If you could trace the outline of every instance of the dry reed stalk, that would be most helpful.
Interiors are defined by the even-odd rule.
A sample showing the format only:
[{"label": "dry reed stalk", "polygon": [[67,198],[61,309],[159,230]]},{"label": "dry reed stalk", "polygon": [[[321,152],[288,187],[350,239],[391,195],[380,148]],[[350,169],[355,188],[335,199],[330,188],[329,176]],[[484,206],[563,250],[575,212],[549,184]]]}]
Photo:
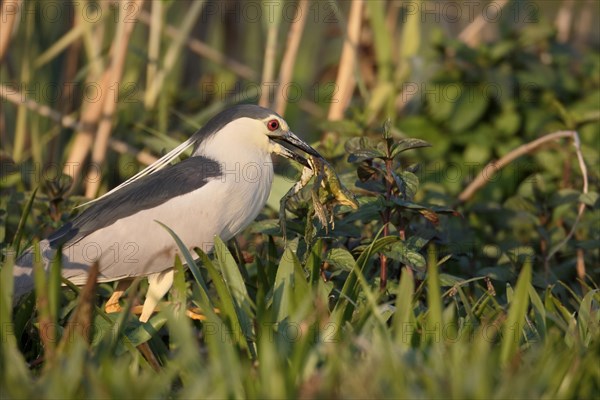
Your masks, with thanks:
[{"label": "dry reed stalk", "polygon": [[557,40],[562,43],[568,42],[572,25],[574,0],[564,0],[560,8],[557,13],[555,20],[555,24],[557,31]]},{"label": "dry reed stalk", "polygon": [[363,9],[364,5],[362,0],[355,0],[351,5],[347,26],[346,39],[343,46],[336,82],[336,87],[338,91],[338,99],[332,99],[332,103],[327,116],[327,120],[339,120],[343,118],[345,111],[349,104],[356,85],[356,80],[354,76],[357,60],[357,48],[359,41],[362,22]]},{"label": "dry reed stalk", "polygon": [[591,31],[594,25],[594,15],[598,15],[596,14],[598,8],[596,0],[588,0],[584,5],[581,10],[579,16],[578,22],[575,27],[576,33],[576,38],[578,42],[583,42],[589,40]]},{"label": "dry reed stalk", "polygon": [[277,36],[279,24],[277,22],[269,23],[267,35],[267,43],[266,45],[262,72],[261,95],[259,101],[259,105],[263,107],[269,107],[269,103],[270,91],[265,89],[271,88],[271,84],[274,80],[275,68],[275,60],[277,44]]},{"label": "dry reed stalk", "polygon": [[[81,112],[78,127],[73,139],[63,172],[67,174],[71,174],[74,182],[78,181],[84,166],[84,162],[92,146],[93,140],[93,135],[102,111],[102,105],[108,91],[108,71],[104,70],[101,54],[102,44],[104,37],[104,24],[93,26],[83,16],[83,7],[86,5],[78,2],[74,4],[80,8],[76,15],[73,29],[77,29],[81,26],[84,33],[83,39],[90,66],[89,72],[86,78],[86,87],[94,85],[98,88],[98,97],[92,101],[85,95],[80,106]],[[70,191],[77,186],[73,185]]]},{"label": "dry reed stalk", "polygon": [[181,28],[178,35],[170,45],[164,58],[163,67],[159,69],[155,77],[152,81],[148,81],[150,85],[146,88],[145,107],[149,109],[153,108],[163,87],[166,77],[172,70],[181,53],[184,44],[189,36],[196,21],[204,5],[204,1],[198,1],[192,3],[188,11],[181,24]]},{"label": "dry reed stalk", "polygon": [[[143,4],[143,0],[136,0],[128,2],[124,9],[133,9],[133,11],[127,15],[127,19],[123,16],[119,19],[115,36],[115,41],[113,42],[114,50],[112,54],[111,64],[108,70],[108,77],[109,87],[118,87],[123,71],[129,40],[135,26],[136,16],[139,12]],[[99,168],[104,162],[113,123],[113,116],[118,104],[113,97],[106,96],[102,106],[102,117],[99,123],[92,152],[92,163]],[[88,175],[85,194],[89,198],[94,198],[100,185],[100,180],[93,176],[98,172],[92,169]]]},{"label": "dry reed stalk", "polygon": [[[475,19],[460,32],[458,38],[466,44],[471,47],[473,47],[479,44],[481,30],[486,26],[488,22],[485,16],[480,12]],[[498,0],[494,3],[495,9],[499,12],[508,4],[509,0]]]},{"label": "dry reed stalk", "polygon": [[0,62],[2,62],[8,50],[13,29],[14,24],[20,13],[22,0],[4,0],[0,7],[0,19],[2,22],[2,29],[0,29]]},{"label": "dry reed stalk", "polygon": [[287,103],[287,99],[282,88],[287,87],[291,80],[299,46],[300,44],[309,10],[308,0],[299,0],[297,11],[298,13],[296,20],[291,25],[288,35],[286,48],[280,68],[279,81],[279,86],[280,90],[278,90],[274,105],[274,109],[279,115],[284,115]]},{"label": "dry reed stalk", "polygon": [[[155,80],[159,69],[160,47],[160,42],[163,25],[163,1],[152,1],[151,23],[149,25],[150,30],[148,46],[148,59],[146,81],[146,87],[150,87],[152,82]],[[148,98],[144,101],[147,102]],[[146,92],[147,95],[150,92]]]}]

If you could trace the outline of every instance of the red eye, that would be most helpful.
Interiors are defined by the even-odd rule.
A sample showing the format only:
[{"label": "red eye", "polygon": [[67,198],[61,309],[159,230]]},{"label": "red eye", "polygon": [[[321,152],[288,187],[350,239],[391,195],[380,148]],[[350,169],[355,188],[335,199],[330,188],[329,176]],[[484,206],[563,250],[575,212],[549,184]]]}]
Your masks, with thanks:
[{"label": "red eye", "polygon": [[267,129],[268,127],[269,131],[274,131],[278,129],[279,129],[279,121],[275,119],[271,119],[267,124]]}]

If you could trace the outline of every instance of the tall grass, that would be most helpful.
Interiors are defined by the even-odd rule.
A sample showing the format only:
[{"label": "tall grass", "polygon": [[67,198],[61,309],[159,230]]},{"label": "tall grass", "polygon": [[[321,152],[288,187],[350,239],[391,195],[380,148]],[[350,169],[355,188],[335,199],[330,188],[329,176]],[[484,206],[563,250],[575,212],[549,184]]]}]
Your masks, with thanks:
[{"label": "tall grass", "polygon": [[[460,286],[442,297],[435,250],[429,251],[429,274],[426,283],[415,288],[412,274],[404,272],[396,290],[395,306],[362,299],[378,292],[361,278],[361,290],[343,296],[330,292],[321,279],[307,283],[303,265],[288,248],[276,265],[263,265],[267,271],[278,268],[273,282],[267,283],[255,276],[244,282],[239,268],[223,242],[217,242],[214,260],[201,254],[203,268],[190,264],[195,279],[186,283],[181,262],[177,262],[175,301],[142,326],[124,313],[117,317],[96,311],[90,341],[81,333],[60,329],[45,346],[43,369],[29,368],[18,349],[17,341],[23,333],[16,330],[10,314],[11,259],[6,261],[1,278],[3,321],[2,358],[4,395],[11,397],[53,397],[73,398],[103,396],[150,397],[237,397],[451,397],[502,398],[509,397],[590,398],[598,391],[598,290],[591,291],[582,299],[572,299],[578,307],[578,316],[562,312],[560,302],[549,290],[540,298],[531,283],[531,265],[525,265],[513,290],[509,290],[507,306],[498,303],[485,287],[478,287],[469,298]],[[39,332],[50,333],[44,326],[60,328],[62,316],[42,312],[43,291],[38,290]],[[147,341],[162,365],[159,375],[143,361],[135,346]],[[331,297],[338,308],[352,303],[355,309],[347,321],[337,321],[328,307]],[[181,311],[186,303],[198,304],[206,318],[201,322],[191,322]],[[80,294],[77,308],[94,307],[94,299]],[[39,283],[38,288],[59,289],[58,281]],[[184,260],[193,256],[181,245]],[[357,270],[358,265],[351,262],[344,267]],[[309,262],[322,263],[318,255]],[[75,317],[81,327],[91,327]],[[255,297],[266,293],[265,300]],[[418,294],[427,291],[426,299]]]}]

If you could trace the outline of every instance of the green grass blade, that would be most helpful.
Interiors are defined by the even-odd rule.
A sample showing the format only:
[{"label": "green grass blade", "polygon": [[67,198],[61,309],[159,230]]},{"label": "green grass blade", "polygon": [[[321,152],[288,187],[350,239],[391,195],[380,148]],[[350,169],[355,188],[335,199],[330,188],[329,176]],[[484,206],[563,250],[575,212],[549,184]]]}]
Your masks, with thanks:
[{"label": "green grass blade", "polygon": [[[368,248],[364,250],[358,258],[356,262],[358,269],[349,274],[342,288],[338,301],[335,306],[334,310],[334,314],[339,315],[341,319],[337,322],[341,324],[350,319],[354,310],[354,304],[356,301],[358,295],[357,286],[358,277],[355,271],[359,271],[363,272],[370,257],[385,247],[399,240],[397,237],[388,236],[386,237],[376,239],[370,244]],[[378,236],[382,231],[381,229]]]},{"label": "green grass blade", "polygon": [[538,294],[533,285],[529,285],[528,291],[529,295],[533,308],[535,312],[535,323],[536,331],[542,339],[546,334],[546,310],[540,296]]},{"label": "green grass blade", "polygon": [[503,365],[507,364],[517,352],[522,335],[522,332],[525,325],[525,318],[529,303],[529,287],[531,283],[532,273],[531,261],[526,261],[517,281],[515,290],[510,303],[508,312],[508,316],[503,328],[503,336],[501,346],[500,360]]},{"label": "green grass blade", "polygon": [[274,314],[276,318],[276,322],[280,322],[287,318],[293,311],[296,304],[295,302],[296,298],[300,298],[309,292],[309,287],[299,261],[293,251],[287,247],[280,261],[275,280],[273,296],[273,306]]},{"label": "green grass blade", "polygon": [[31,212],[32,207],[35,199],[38,188],[36,187],[33,191],[25,206],[23,213],[21,215],[15,235],[13,241],[13,246],[17,255],[19,254],[20,244],[27,219]]},{"label": "green grass blade", "polygon": [[210,278],[214,286],[220,301],[219,305],[221,309],[221,314],[225,316],[233,321],[237,321],[237,316],[232,296],[228,290],[223,278],[215,266],[206,253],[199,249],[196,249],[202,263],[207,270]]},{"label": "green grass blade", "polygon": [[[0,326],[7,326],[12,323],[13,296],[14,286],[13,268],[14,266],[16,253],[13,251],[8,251],[4,263],[0,271]],[[0,338],[4,344],[6,339],[5,334],[14,335],[14,331],[8,330],[0,329]]]},{"label": "green grass blade", "polygon": [[154,220],[159,224],[169,233],[176,243],[187,264],[195,279],[202,289],[202,297],[203,307],[212,309],[211,303],[208,294],[208,288],[200,271],[197,267],[193,258],[193,257],[185,245],[173,230],[172,230],[167,226],[159,221]]},{"label": "green grass blade", "polygon": [[219,266],[223,274],[222,278],[227,288],[228,295],[227,299],[233,307],[235,315],[232,315],[241,329],[241,332],[245,339],[241,342],[251,351],[253,358],[256,355],[254,347],[249,345],[248,341],[253,340],[254,332],[252,320],[254,319],[253,310],[254,306],[250,298],[244,281],[240,271],[232,255],[227,248],[226,244],[219,238],[215,236],[215,255]]},{"label": "green grass blade", "polygon": [[414,276],[411,269],[403,268],[401,274],[400,283],[398,286],[396,294],[396,310],[392,319],[393,331],[395,334],[395,342],[403,347],[409,347],[412,340],[412,336],[415,329],[413,307],[414,283]]},{"label": "green grass blade", "polygon": [[46,361],[46,368],[52,365],[55,358],[55,354],[56,346],[58,341],[57,320],[53,318],[49,305],[49,290],[48,285],[49,281],[40,249],[39,242],[35,241],[33,245],[34,257],[33,272],[34,284],[36,299],[36,305],[38,313],[38,317],[40,337],[44,346],[44,354]]},{"label": "green grass blade", "polygon": [[175,257],[174,267],[175,271],[173,283],[173,303],[176,315],[179,316],[182,314],[181,311],[185,310],[187,297],[186,295],[187,289],[185,278],[185,273],[181,259],[178,254]]},{"label": "green grass blade", "polygon": [[427,296],[428,310],[426,319],[424,339],[429,342],[428,339],[433,332],[433,344],[440,344],[444,341],[440,333],[444,331],[442,312],[442,306],[441,291],[437,260],[437,252],[435,247],[433,244],[429,246],[428,253],[428,259]]},{"label": "green grass blade", "polygon": [[[21,382],[21,386],[16,390],[20,393],[13,392],[13,395],[17,395],[27,397],[27,388],[29,387],[30,377],[29,370],[22,354],[18,349],[12,317],[12,297],[14,281],[13,280],[14,252],[9,252],[0,272],[0,328],[0,363],[0,368],[3,376],[0,384],[5,385],[11,382]],[[2,393],[2,389],[0,389],[0,394]]]},{"label": "green grass blade", "polygon": [[584,297],[580,305],[577,318],[579,332],[582,342],[586,347],[590,345],[592,338],[598,338],[600,331],[600,311],[599,307],[600,301],[600,290],[596,289],[588,292]]},{"label": "green grass blade", "polygon": [[61,285],[62,255],[62,247],[56,250],[56,254],[50,266],[48,278],[48,303],[49,313],[53,321],[57,321],[58,317],[60,302]]},{"label": "green grass blade", "polygon": [[310,279],[311,285],[316,285],[321,278],[321,255],[323,247],[323,242],[320,237],[314,244],[311,248],[306,264],[307,271],[310,271]]}]

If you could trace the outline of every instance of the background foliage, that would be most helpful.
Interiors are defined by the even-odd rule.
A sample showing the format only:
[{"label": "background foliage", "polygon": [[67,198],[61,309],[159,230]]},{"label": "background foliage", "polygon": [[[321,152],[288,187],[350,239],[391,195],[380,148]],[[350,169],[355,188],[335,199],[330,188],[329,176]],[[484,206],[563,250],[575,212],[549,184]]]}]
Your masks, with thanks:
[{"label": "background foliage", "polygon": [[[3,2],[0,56],[2,166],[1,175],[0,365],[2,398],[51,397],[319,397],[592,398],[600,392],[600,291],[600,203],[598,196],[600,74],[598,7],[592,2],[490,2],[459,14],[445,2],[284,2],[280,3],[151,1],[53,3],[60,12],[54,18],[48,2]],[[285,242],[277,220],[280,199],[298,177],[297,166],[279,163],[269,203],[256,222],[229,245],[218,241],[214,252],[195,264],[182,248],[170,301],[145,325],[128,311],[145,290],[145,281],[132,285],[122,313],[105,314],[102,307],[114,285],[60,290],[59,266],[36,276],[36,294],[12,310],[12,267],[15,255],[72,217],[83,196],[104,193],[189,136],[218,110],[239,102],[261,103],[279,110],[296,132],[315,144],[359,198],[359,210],[338,206],[335,226],[327,228],[309,218],[310,194],[307,190],[289,202]],[[552,131],[577,131],[588,174],[582,173],[572,140],[549,141],[488,176],[483,187],[470,196],[464,189],[487,164]],[[184,307],[199,307],[205,319],[197,322],[182,317]],[[305,18],[291,18],[298,6]]]}]

